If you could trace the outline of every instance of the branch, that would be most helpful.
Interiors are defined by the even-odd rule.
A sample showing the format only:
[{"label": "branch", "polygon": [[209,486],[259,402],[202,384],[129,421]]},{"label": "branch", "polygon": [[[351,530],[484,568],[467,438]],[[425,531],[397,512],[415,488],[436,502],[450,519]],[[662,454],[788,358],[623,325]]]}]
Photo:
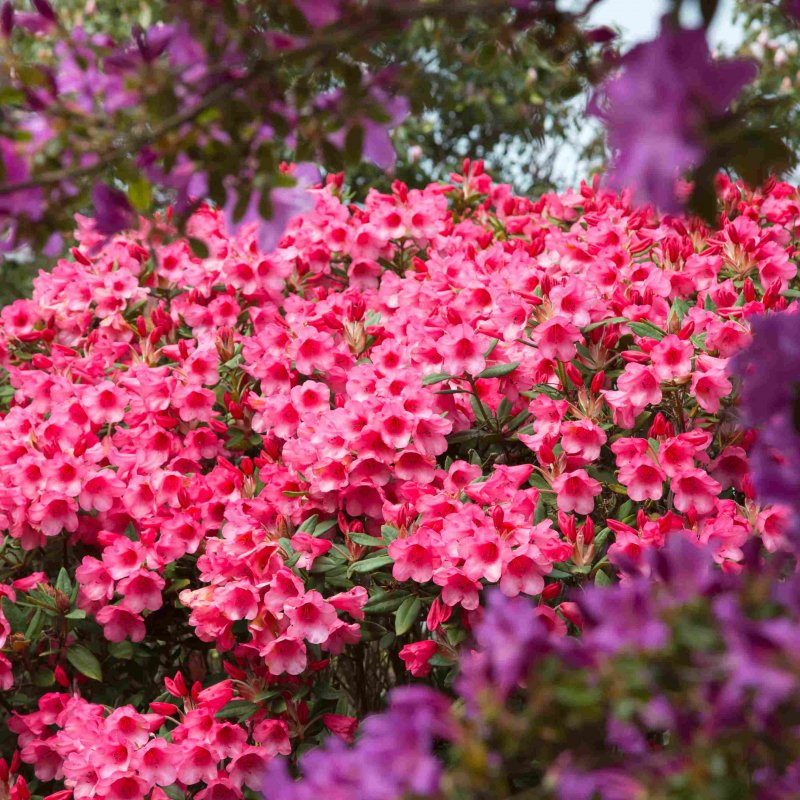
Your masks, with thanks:
[{"label": "branch", "polygon": [[[396,25],[428,16],[440,16],[444,18],[460,18],[471,14],[492,16],[508,9],[508,0],[437,0],[433,2],[414,0],[396,2],[381,0],[368,4],[361,24],[322,29],[312,34],[304,45],[293,50],[270,53],[264,56],[243,76],[219,85],[196,104],[153,127],[145,126],[115,145],[91,165],[72,167],[44,172],[25,181],[0,184],[0,196],[32,188],[42,188],[93,175],[168,134],[214,107],[233,92],[248,85],[254,78],[264,78],[264,71],[303,61],[312,57],[343,52],[350,44],[361,44],[384,35]],[[571,16],[556,12],[561,20]]]}]

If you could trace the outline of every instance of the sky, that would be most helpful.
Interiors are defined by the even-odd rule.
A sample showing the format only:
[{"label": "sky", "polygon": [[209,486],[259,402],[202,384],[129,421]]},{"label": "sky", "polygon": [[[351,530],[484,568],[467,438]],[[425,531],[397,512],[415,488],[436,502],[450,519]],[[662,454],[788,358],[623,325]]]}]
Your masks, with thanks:
[{"label": "sky", "polygon": [[[620,28],[626,42],[633,43],[653,38],[657,33],[660,18],[670,3],[659,0],[603,0],[594,8],[591,18],[594,23]],[[742,39],[741,31],[733,22],[733,0],[720,0],[718,9],[709,33],[710,46],[725,49],[733,48]],[[681,20],[685,24],[691,26],[699,25],[700,20],[696,2],[688,2]]]}]

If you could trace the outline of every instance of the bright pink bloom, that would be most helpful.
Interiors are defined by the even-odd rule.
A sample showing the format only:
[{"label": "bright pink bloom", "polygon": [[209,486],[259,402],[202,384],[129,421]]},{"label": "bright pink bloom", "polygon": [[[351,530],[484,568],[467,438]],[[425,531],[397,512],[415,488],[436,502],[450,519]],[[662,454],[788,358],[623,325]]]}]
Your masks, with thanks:
[{"label": "bright pink bloom", "polygon": [[722,488],[720,484],[714,480],[703,470],[695,468],[687,470],[672,478],[671,483],[671,489],[674,494],[674,504],[676,509],[683,512],[693,511],[699,515],[710,513],[714,509],[716,499]]},{"label": "bright pink bloom", "polygon": [[537,326],[533,331],[532,338],[536,343],[540,352],[547,358],[564,362],[569,362],[575,357],[576,353],[575,343],[581,341],[581,335],[579,331],[566,317],[556,316]]},{"label": "bright pink bloom", "polygon": [[594,497],[600,493],[601,487],[598,481],[590,477],[584,468],[575,471],[562,474],[553,479],[552,486],[556,494],[557,505],[560,510],[566,512],[573,511],[580,514],[588,515],[594,510]]},{"label": "bright pink bloom", "polygon": [[468,374],[473,376],[478,374],[485,368],[486,362],[483,354],[487,348],[487,342],[484,336],[477,335],[469,325],[461,324],[454,326],[445,332],[436,342],[436,349],[442,359],[442,367],[445,372],[454,375]]},{"label": "bright pink bloom", "polygon": [[642,501],[648,499],[658,500],[663,495],[663,482],[666,476],[663,470],[650,459],[643,457],[637,457],[636,459],[625,462],[619,469],[619,480],[627,489],[630,500]]},{"label": "bright pink bloom", "polygon": [[405,645],[400,651],[399,656],[405,662],[407,670],[415,677],[424,677],[429,674],[432,668],[429,662],[432,657],[438,652],[439,646],[435,641],[429,640],[424,640]]}]

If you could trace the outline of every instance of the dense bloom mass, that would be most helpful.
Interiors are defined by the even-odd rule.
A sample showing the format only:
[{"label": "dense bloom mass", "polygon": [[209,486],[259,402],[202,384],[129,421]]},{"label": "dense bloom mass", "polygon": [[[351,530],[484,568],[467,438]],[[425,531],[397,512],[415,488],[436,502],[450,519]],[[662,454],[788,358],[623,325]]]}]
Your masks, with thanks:
[{"label": "dense bloom mass", "polygon": [[[586,616],[561,587],[650,573],[655,553],[677,536],[702,544],[724,573],[739,573],[750,540],[778,553],[785,547],[786,507],[757,501],[748,469],[755,436],[737,423],[731,359],[751,340],[750,318],[783,309],[797,289],[793,245],[799,209],[797,189],[777,182],[758,192],[721,181],[724,210],[718,229],[640,209],[597,185],[528,201],[468,163],[451,184],[369,193],[363,204],[349,203],[339,175],[308,193],[309,210],[294,220],[274,251],[261,251],[255,224],[228,231],[224,211],[202,206],[189,222],[189,233],[209,250],[202,258],[170,226],[170,214],[143,222],[134,234],[108,237],[90,220],[80,219],[73,254],[36,280],[33,295],[0,311],[0,528],[4,530],[0,686],[21,687],[10,726],[20,753],[6,782],[24,800],[23,786],[116,800],[179,790],[198,798],[234,798],[259,787],[262,769],[276,754],[292,754],[331,733],[349,742],[361,715],[378,707],[387,685],[408,677],[447,676],[469,631],[480,621],[487,586],[509,599],[534,596],[536,624],[476,634],[506,660],[491,669],[505,692],[512,690],[517,672],[513,636],[562,638]],[[416,759],[436,734],[411,715],[408,759]],[[400,769],[394,782],[404,790],[428,791],[437,773],[432,765],[418,786]],[[641,635],[657,641],[655,624]]]}]

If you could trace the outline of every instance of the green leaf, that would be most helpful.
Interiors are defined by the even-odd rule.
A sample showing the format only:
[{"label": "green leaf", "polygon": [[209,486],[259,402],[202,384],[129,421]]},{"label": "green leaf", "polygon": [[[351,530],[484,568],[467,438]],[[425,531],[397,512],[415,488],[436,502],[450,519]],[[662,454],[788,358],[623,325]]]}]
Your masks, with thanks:
[{"label": "green leaf", "polygon": [[370,536],[365,534],[355,533],[348,533],[347,538],[361,545],[373,547],[385,547],[385,542],[380,538]]},{"label": "green leaf", "polygon": [[450,380],[456,377],[446,373],[433,373],[422,378],[422,386],[429,386],[446,380]]},{"label": "green leaf", "polygon": [[109,644],[109,654],[113,657],[120,660],[129,660],[133,658],[135,651],[133,643],[126,640],[119,642]]},{"label": "green leaf", "polygon": [[27,623],[27,614],[22,608],[19,602],[15,604],[8,597],[4,596],[0,599],[0,606],[7,621],[10,625],[12,630],[21,632]]},{"label": "green leaf", "polygon": [[205,259],[209,257],[209,249],[205,242],[195,237],[188,237],[188,243],[194,256],[201,259]]},{"label": "green leaf", "polygon": [[67,654],[67,659],[71,665],[83,675],[97,681],[102,681],[102,671],[100,663],[96,657],[89,649],[79,644],[71,646]]},{"label": "green leaf", "polygon": [[67,570],[63,567],[61,567],[56,580],[55,588],[68,596],[72,590],[72,585]]},{"label": "green leaf", "polygon": [[602,570],[598,570],[595,574],[595,580],[594,582],[596,586],[601,586],[601,587],[614,585],[614,581]]},{"label": "green leaf", "polygon": [[602,320],[588,325],[582,329],[584,333],[586,333],[603,326],[617,324],[627,323],[630,321],[625,317],[620,316]]},{"label": "green leaf", "polygon": [[128,183],[128,197],[133,207],[140,212],[145,212],[150,208],[152,201],[152,190],[150,184],[144,176],[140,174],[133,180]]},{"label": "green leaf", "polygon": [[348,575],[355,573],[366,573],[373,572],[383,567],[394,563],[392,558],[388,556],[377,556],[358,561],[351,566],[348,571]]},{"label": "green leaf", "polygon": [[499,342],[499,339],[495,338],[491,342],[489,346],[483,355],[485,358],[489,358]]},{"label": "green leaf", "polygon": [[43,612],[41,608],[37,608],[32,616],[29,624],[24,634],[27,641],[33,641],[37,639],[43,626]]},{"label": "green leaf", "polygon": [[493,365],[485,369],[475,377],[478,379],[484,379],[502,377],[511,373],[519,367],[519,362],[512,362],[510,363]]},{"label": "green leaf", "polygon": [[406,593],[390,592],[384,592],[371,599],[364,607],[364,611],[369,614],[376,614],[374,615],[387,614],[393,612],[407,599]]},{"label": "green leaf", "polygon": [[628,323],[628,327],[638,336],[646,338],[650,338],[659,340],[663,339],[666,334],[664,331],[651,323],[646,321],[632,321]]},{"label": "green leaf", "polygon": [[32,683],[36,686],[42,688],[47,688],[53,685],[55,681],[54,672],[48,668],[42,667],[32,674]]},{"label": "green leaf", "polygon": [[223,708],[216,713],[216,718],[221,720],[234,719],[241,721],[250,718],[260,708],[258,704],[245,700],[238,699],[231,701]]},{"label": "green leaf", "polygon": [[298,527],[297,531],[300,532],[313,533],[318,519],[318,515],[314,514],[308,518]]},{"label": "green leaf", "polygon": [[397,538],[399,534],[399,530],[395,527],[391,525],[385,524],[381,526],[381,533],[382,537],[385,542],[389,543]]},{"label": "green leaf", "polygon": [[395,613],[395,632],[397,636],[401,636],[410,630],[416,621],[422,608],[422,603],[418,597],[410,596],[399,607]]}]

